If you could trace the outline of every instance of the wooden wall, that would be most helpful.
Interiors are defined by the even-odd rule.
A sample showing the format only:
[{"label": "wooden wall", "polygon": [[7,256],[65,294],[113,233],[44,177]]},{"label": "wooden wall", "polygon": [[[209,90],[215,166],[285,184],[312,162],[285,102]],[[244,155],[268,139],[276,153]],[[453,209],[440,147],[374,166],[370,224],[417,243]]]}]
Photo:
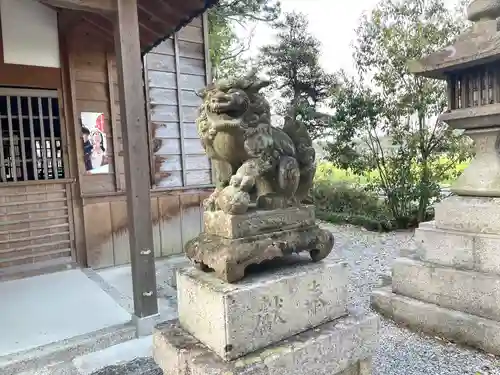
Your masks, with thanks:
[{"label": "wooden wall", "polygon": [[[145,57],[145,80],[147,96],[150,103],[148,112],[149,124],[147,129],[150,140],[152,197],[151,202],[155,249],[155,256],[160,257],[181,253],[183,244],[200,232],[202,213],[200,203],[210,193],[211,179],[210,163],[204,155],[194,124],[200,100],[195,94],[195,90],[205,87],[208,77],[205,61],[207,55],[202,18],[194,20],[174,37],[165,41]],[[86,260],[82,262],[91,267],[98,268],[129,263],[129,252],[125,184],[116,65],[112,39],[107,38],[92,25],[81,23],[73,28],[66,36],[65,45],[68,52],[68,86],[71,110],[68,118],[72,125],[72,136],[76,139],[73,156],[77,160],[79,200],[75,199],[74,204],[81,207],[81,216],[75,218],[75,227],[81,224],[82,234],[76,240],[78,253],[84,252]],[[105,130],[108,141],[108,153],[112,166],[108,174],[86,175],[83,160],[79,120],[81,112],[103,112],[105,119]]]},{"label": "wooden wall", "polygon": [[[89,198],[84,200],[84,211],[87,247],[88,251],[87,260],[90,267],[99,268],[130,263],[130,249],[128,239],[128,228],[126,199],[123,195],[107,199]],[[196,190],[187,192],[157,193],[153,192],[151,202],[155,257],[164,257],[181,253],[184,244],[200,233],[202,227],[201,204],[211,191]]]},{"label": "wooden wall", "polygon": [[195,92],[206,85],[208,75],[205,66],[204,32],[201,24],[198,20],[190,25],[185,27],[144,57],[146,87],[149,105],[149,117],[151,137],[154,141],[152,164],[152,179],[157,187],[166,188],[202,186],[210,185],[212,181],[210,163],[204,152],[198,137],[195,123],[201,101]]},{"label": "wooden wall", "polygon": [[[119,134],[120,125],[118,116],[119,110],[118,102],[112,105],[114,99],[117,95],[117,76],[115,58],[112,44],[102,39],[97,39],[100,34],[92,30],[88,24],[80,23],[72,31],[67,40],[67,47],[72,99],[74,132],[73,137],[77,138],[75,158],[77,158],[79,179],[81,194],[86,195],[110,193],[122,190],[114,172],[119,170],[121,163],[123,169],[123,161],[118,156],[121,139],[115,136]],[[83,149],[80,142],[81,137],[79,120],[81,112],[96,112],[103,113],[105,121],[104,128],[108,142],[106,152],[111,166],[109,174],[86,175],[83,160]]]},{"label": "wooden wall", "polygon": [[0,268],[31,264],[51,260],[57,258],[71,258],[72,252],[71,209],[68,205],[68,198],[67,184],[51,181],[30,181],[17,183],[5,183],[0,186]]}]

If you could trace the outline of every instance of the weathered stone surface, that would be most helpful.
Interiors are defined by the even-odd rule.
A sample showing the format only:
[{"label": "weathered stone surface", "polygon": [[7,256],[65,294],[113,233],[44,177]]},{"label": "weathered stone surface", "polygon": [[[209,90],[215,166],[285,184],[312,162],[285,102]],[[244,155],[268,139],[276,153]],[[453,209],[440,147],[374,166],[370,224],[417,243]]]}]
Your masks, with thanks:
[{"label": "weathered stone surface", "polygon": [[[500,122],[500,105],[497,105],[493,113],[488,116],[479,116],[473,120],[477,123],[479,119],[483,119],[482,123],[477,125],[483,129],[472,129],[466,130],[466,135],[472,138],[474,142],[475,152],[475,157],[464,171],[451,186],[451,191],[459,195],[491,197],[500,197],[500,160],[499,145],[500,127],[497,126]],[[463,121],[469,126],[471,122],[470,117],[472,113],[464,117]],[[489,119],[490,123],[485,119]]]},{"label": "weathered stone surface", "polygon": [[500,0],[475,0],[470,3],[467,9],[467,16],[470,21],[478,22],[478,21],[486,19],[494,20],[500,17]]},{"label": "weathered stone surface", "polygon": [[224,281],[231,283],[241,280],[244,276],[246,268],[251,265],[259,264],[265,261],[283,257],[290,254],[308,251],[313,261],[319,261],[325,258],[332,250],[334,241],[331,233],[316,225],[308,227],[285,230],[278,230],[274,232],[242,238],[232,239],[211,235],[203,232],[184,246],[185,255],[203,270],[212,269],[217,277]]},{"label": "weathered stone surface", "polygon": [[478,197],[456,196],[452,196],[437,204],[435,208],[435,224],[437,229],[453,230],[476,233],[500,234],[500,198]]},{"label": "weathered stone surface", "polygon": [[183,255],[172,256],[164,260],[165,263],[162,262],[160,271],[157,264],[157,276],[160,272],[160,277],[165,280],[166,284],[175,289],[176,289],[177,285],[176,279],[177,275],[177,270],[183,268],[192,266],[190,260]]},{"label": "weathered stone surface", "polygon": [[213,161],[216,189],[204,203],[205,208],[210,211],[222,211],[233,214],[244,214],[253,204],[262,209],[274,209],[292,206],[306,197],[312,184],[316,169],[315,154],[311,138],[304,123],[297,119],[297,113],[291,113],[286,117],[284,126],[280,128],[272,126],[270,104],[260,90],[272,82],[257,78],[257,70],[254,69],[244,77],[216,81],[198,93],[203,99],[197,120],[197,130],[203,147],[208,157]]},{"label": "weathered stone surface", "polygon": [[[497,57],[499,53],[495,46],[500,39],[494,20],[475,24],[457,37],[455,43],[432,53],[417,61],[410,61],[409,68],[412,73],[431,78],[445,79],[448,74],[453,71],[459,71],[467,67],[476,67],[481,64],[476,61],[479,59],[493,59]],[[457,112],[465,113],[464,116],[473,117],[467,114],[472,110],[479,107],[466,107],[468,108],[454,110],[450,113]],[[483,109],[489,106],[482,106]],[[445,115],[451,112],[444,112]],[[448,121],[444,116],[443,120]]]},{"label": "weathered stone surface", "polygon": [[490,273],[500,275],[500,235],[478,233],[476,234],[460,231],[437,229],[432,221],[428,223],[422,223],[419,228],[415,230],[415,241],[421,249],[420,256],[422,260],[440,265],[472,270],[479,272]]},{"label": "weathered stone surface", "polygon": [[374,313],[367,316],[342,318],[294,336],[275,345],[253,353],[234,361],[226,362],[220,358],[181,328],[178,322],[169,322],[159,326],[154,335],[153,351],[155,360],[163,370],[165,375],[267,375],[302,375],[306,374],[323,375],[371,375],[371,369],[370,360],[374,353],[377,345],[380,320]]},{"label": "weathered stone surface", "polygon": [[[500,37],[498,32],[497,19],[500,14],[500,2],[497,0],[472,0],[468,6],[467,13],[469,20],[475,22],[471,27],[469,27],[455,39],[454,43],[430,54],[417,61],[412,61],[410,65],[410,72],[432,78],[446,78],[453,73],[458,72],[463,73],[464,69],[477,67],[485,64],[485,60],[492,61],[498,59],[499,51],[496,47]],[[463,112],[465,117],[474,118],[468,112],[478,107],[482,108],[489,107],[490,103],[488,105],[470,106],[464,106],[465,108],[454,109],[443,113]],[[499,125],[496,121],[495,125]]]},{"label": "weathered stone surface", "polygon": [[332,251],[334,236],[315,225],[314,207],[300,207],[300,203],[306,198],[312,185],[316,170],[314,147],[306,126],[298,117],[298,113],[293,109],[287,114],[283,127],[272,127],[270,104],[260,90],[272,83],[258,78],[257,69],[253,70],[243,77],[225,79],[212,83],[198,93],[203,100],[197,120],[197,130],[203,147],[213,166],[216,188],[204,202],[204,232],[184,246],[185,254],[203,270],[212,269],[219,278],[227,282],[235,282],[244,278],[246,266],[294,253],[308,251],[313,261],[322,260]]},{"label": "weathered stone surface", "polygon": [[390,286],[374,291],[372,295],[372,305],[378,312],[400,324],[405,325],[413,329],[433,335],[437,335],[458,343],[466,344],[496,355],[500,355],[500,323],[495,321],[462,312],[440,307],[434,304],[424,302],[411,298],[392,293]]},{"label": "weathered stone surface", "polygon": [[392,291],[397,294],[417,299],[421,301],[464,312],[489,319],[500,321],[500,276],[480,273],[472,271],[463,271],[448,267],[437,266],[433,264],[402,258],[398,258],[393,265]]},{"label": "weathered stone surface", "polygon": [[234,239],[259,235],[279,231],[313,226],[315,222],[314,206],[300,206],[283,209],[271,210],[267,211],[261,210],[257,211],[255,210],[247,212],[246,214],[236,215],[229,214],[222,211],[205,211],[204,216],[204,231],[206,234],[219,236]]},{"label": "weathered stone surface", "polygon": [[326,262],[298,264],[270,272],[252,276],[237,284],[227,284],[216,278],[213,274],[205,273],[193,268],[180,270],[177,279],[179,320],[184,328],[225,360],[230,360],[267,346],[300,332],[345,315],[347,307],[347,291],[348,275],[347,264],[343,262],[325,261]]}]

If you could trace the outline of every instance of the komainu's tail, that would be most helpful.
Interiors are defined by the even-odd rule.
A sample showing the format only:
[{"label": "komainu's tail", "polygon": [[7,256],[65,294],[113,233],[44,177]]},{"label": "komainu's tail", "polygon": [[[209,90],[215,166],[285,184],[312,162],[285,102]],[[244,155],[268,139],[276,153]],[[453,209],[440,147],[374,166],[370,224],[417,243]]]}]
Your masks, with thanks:
[{"label": "komainu's tail", "polygon": [[300,201],[307,197],[312,186],[316,169],[315,156],[315,151],[312,144],[312,140],[303,122],[296,119],[295,112],[293,110],[285,119],[283,130],[292,140],[296,149],[296,156],[300,171],[300,180],[296,195],[297,199]]}]

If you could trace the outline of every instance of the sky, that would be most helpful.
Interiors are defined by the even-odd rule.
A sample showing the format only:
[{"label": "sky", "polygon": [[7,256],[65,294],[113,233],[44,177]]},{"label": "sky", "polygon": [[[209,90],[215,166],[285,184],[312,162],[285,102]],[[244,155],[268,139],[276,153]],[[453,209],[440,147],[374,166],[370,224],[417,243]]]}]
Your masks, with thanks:
[{"label": "sky", "polygon": [[[351,43],[355,38],[355,29],[363,12],[372,10],[379,0],[281,0],[283,12],[289,12],[293,11],[305,14],[309,22],[309,31],[321,42],[321,50],[320,63],[327,73],[336,73],[340,68],[354,74]],[[260,47],[274,41],[275,33],[265,22],[250,25],[246,30],[237,28],[238,34],[247,37],[253,32],[250,48],[247,54],[251,56],[257,55]],[[280,124],[279,116],[273,116],[273,121]],[[328,108],[323,108],[323,112],[330,112]],[[271,96],[271,101],[276,98]]]},{"label": "sky", "polygon": [[[281,0],[283,12],[289,12],[293,11],[305,14],[309,22],[309,32],[321,42],[321,50],[320,63],[327,73],[334,73],[342,69],[351,74],[356,74],[352,57],[353,51],[352,45],[356,37],[355,31],[363,14],[371,12],[380,0]],[[253,32],[250,48],[245,55],[256,56],[261,46],[272,43],[275,37],[275,31],[265,23],[256,23],[244,29],[236,29],[239,35],[246,38]],[[459,0],[444,0],[451,8],[457,4]],[[273,115],[273,121],[277,124],[283,123],[281,117]],[[271,102],[279,97],[279,92],[270,96]],[[321,107],[322,112],[331,113],[332,109],[325,107]]]},{"label": "sky", "polygon": [[[376,5],[379,0],[282,0],[282,7],[285,12],[295,11],[303,13],[308,17],[310,32],[321,42],[322,48],[322,54],[320,60],[323,67],[327,72],[333,73],[341,68],[352,72],[352,50],[350,46],[351,42],[355,39],[355,29],[361,16],[364,11],[370,11]],[[266,25],[260,23],[255,29],[255,35],[252,41],[252,54],[256,52],[259,47],[270,42],[274,38],[274,33],[272,29]]]},{"label": "sky", "polygon": [[[380,0],[281,0],[283,10],[287,12],[294,11],[304,13],[308,18],[310,31],[322,44],[320,61],[326,72],[333,73],[341,69],[354,73],[351,44],[355,39],[355,30],[363,13],[370,12]],[[273,40],[275,34],[271,28],[264,24],[259,23],[256,27],[249,54],[255,56],[260,46],[267,44]],[[246,30],[240,30],[241,35],[249,35],[251,27]],[[455,4],[457,0],[445,0],[451,5]]]}]

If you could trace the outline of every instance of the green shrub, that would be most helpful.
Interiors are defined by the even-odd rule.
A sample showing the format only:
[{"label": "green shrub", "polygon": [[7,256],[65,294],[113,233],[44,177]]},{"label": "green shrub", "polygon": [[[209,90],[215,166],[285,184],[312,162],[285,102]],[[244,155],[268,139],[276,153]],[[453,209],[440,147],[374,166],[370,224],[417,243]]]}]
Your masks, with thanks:
[{"label": "green shrub", "polygon": [[371,231],[387,231],[393,229],[393,223],[385,207],[377,195],[359,186],[343,182],[334,182],[326,180],[316,179],[315,183],[312,190],[312,199],[316,207],[317,215],[320,219],[334,223],[347,223],[362,226]]},{"label": "green shrub", "polygon": [[[428,206],[423,212],[419,214],[419,202],[423,190],[412,177],[418,175],[419,169],[418,165],[410,165],[406,175],[402,173],[403,169],[399,166],[395,169],[386,170],[386,179],[394,182],[390,185],[398,188],[386,189],[386,199],[372,193],[373,189],[381,190],[380,178],[377,171],[367,171],[362,174],[357,174],[352,171],[338,168],[332,163],[323,161],[318,164],[312,196],[317,208],[318,217],[329,222],[340,223],[348,223],[362,226],[370,230],[386,230],[415,228],[420,221],[433,220],[434,214],[432,206]],[[442,176],[446,178],[439,183],[434,184],[426,190],[429,197],[429,204],[435,203],[439,198],[440,185],[452,182],[468,166],[468,162],[463,162],[449,168],[447,173]],[[443,155],[434,167],[447,166],[451,162]]]},{"label": "green shrub", "polygon": [[367,184],[376,174],[376,172],[367,172],[361,175],[357,174],[350,170],[343,169],[336,167],[333,163],[325,161],[321,161],[317,166],[316,175],[316,180],[324,180],[340,182],[348,182],[358,184]]},{"label": "green shrub", "polygon": [[[407,229],[416,227],[418,223],[417,217],[418,213],[417,207],[407,215],[399,217],[395,219],[392,215],[384,199],[363,187],[345,182],[332,181],[316,179],[312,190],[311,201],[315,204],[317,217],[322,220],[332,223],[340,223],[350,224],[363,227],[368,230],[381,232],[399,229]],[[432,208],[426,211],[425,221],[433,220],[434,212]]]},{"label": "green shrub", "polygon": [[[336,167],[333,163],[326,161],[322,161],[318,163],[316,174],[316,179],[321,180],[327,180],[341,182],[347,182],[364,185],[374,180],[378,177],[378,170],[366,171],[362,174],[357,174],[350,170]],[[470,161],[465,161],[452,166],[450,172],[444,176],[444,178],[441,184],[448,185],[455,181],[456,178],[462,173],[465,168],[469,165]],[[450,160],[444,156],[439,159],[438,164],[442,165],[446,165],[450,164]]]}]

